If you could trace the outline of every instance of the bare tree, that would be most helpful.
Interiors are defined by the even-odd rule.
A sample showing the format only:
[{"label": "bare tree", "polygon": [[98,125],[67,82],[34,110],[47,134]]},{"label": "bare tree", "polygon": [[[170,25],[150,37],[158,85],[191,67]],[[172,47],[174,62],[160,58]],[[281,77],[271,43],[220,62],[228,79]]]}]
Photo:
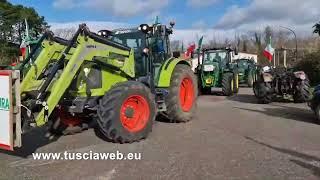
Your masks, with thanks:
[{"label": "bare tree", "polygon": [[320,22],[318,23],[317,23],[313,26],[314,30],[313,33],[318,34],[320,37]]},{"label": "bare tree", "polygon": [[62,29],[63,28],[59,29],[53,30],[54,34],[59,37],[61,38],[68,39],[73,38],[71,37],[75,34],[76,30],[75,28],[66,28]]}]

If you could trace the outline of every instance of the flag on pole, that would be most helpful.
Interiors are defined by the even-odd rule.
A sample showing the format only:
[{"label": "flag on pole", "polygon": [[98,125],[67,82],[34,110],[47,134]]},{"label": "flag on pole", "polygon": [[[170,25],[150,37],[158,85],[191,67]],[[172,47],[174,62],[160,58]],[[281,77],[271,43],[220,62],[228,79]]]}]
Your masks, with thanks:
[{"label": "flag on pole", "polygon": [[192,44],[188,47],[186,52],[185,53],[185,58],[190,58],[196,47],[196,46],[194,43]]},{"label": "flag on pole", "polygon": [[27,53],[27,45],[25,41],[23,40],[20,46],[20,51],[21,55],[23,58],[24,59],[26,57]]},{"label": "flag on pole", "polygon": [[25,21],[25,32],[24,36],[20,45],[20,51],[21,55],[23,58],[24,60],[28,54],[29,47],[27,46],[29,46],[27,42],[28,41],[30,40],[29,33],[29,28],[28,23],[26,18]]},{"label": "flag on pole", "polygon": [[197,53],[199,53],[199,55],[202,47],[203,37],[203,36],[199,39],[198,46]]},{"label": "flag on pole", "polygon": [[273,47],[272,49],[271,41],[271,37],[270,35],[269,41],[266,48],[264,50],[263,55],[271,62],[273,58],[274,53],[275,51]]}]

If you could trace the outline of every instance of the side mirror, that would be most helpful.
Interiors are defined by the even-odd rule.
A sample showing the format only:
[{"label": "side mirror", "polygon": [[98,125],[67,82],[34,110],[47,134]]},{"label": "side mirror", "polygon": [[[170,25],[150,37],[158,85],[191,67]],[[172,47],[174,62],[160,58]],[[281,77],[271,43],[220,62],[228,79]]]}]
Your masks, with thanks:
[{"label": "side mirror", "polygon": [[179,58],[180,56],[180,52],[178,51],[174,51],[172,54],[174,58]]}]

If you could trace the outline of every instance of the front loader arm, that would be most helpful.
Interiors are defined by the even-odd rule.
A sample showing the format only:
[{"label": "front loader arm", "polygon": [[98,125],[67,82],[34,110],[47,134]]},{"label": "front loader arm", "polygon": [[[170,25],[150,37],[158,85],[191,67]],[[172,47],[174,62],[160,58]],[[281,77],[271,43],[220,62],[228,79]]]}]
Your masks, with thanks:
[{"label": "front loader arm", "polygon": [[[44,86],[41,87],[39,97],[38,95],[38,100],[42,103],[43,107],[42,109],[35,119],[37,126],[41,126],[45,124],[50,116],[73,81],[76,77],[78,73],[85,61],[89,61],[94,62],[97,57],[101,57],[106,59],[105,61],[99,60],[104,63],[113,67],[116,67],[127,76],[132,78],[135,76],[134,65],[134,55],[133,50],[127,47],[123,47],[119,44],[117,44],[112,41],[103,38],[88,31],[87,27],[82,27],[81,32],[77,36],[77,46],[74,50],[73,54],[62,71],[61,75],[55,81],[52,77],[51,81],[44,82]],[[48,91],[50,91],[50,95],[45,99],[43,95]],[[58,68],[54,68],[52,73],[57,73],[57,69],[61,67],[56,67]],[[68,46],[64,53],[68,53]],[[46,80],[50,80],[49,78]]]},{"label": "front loader arm", "polygon": [[73,55],[64,69],[60,77],[53,84],[50,95],[47,99],[47,100],[42,102],[43,107],[39,114],[38,114],[36,118],[36,122],[37,126],[41,126],[45,124],[47,121],[52,112],[58,103],[68,87],[69,87],[74,77],[85,59],[83,57],[85,52],[84,49],[83,45],[78,45],[78,46],[75,50]]},{"label": "front loader arm", "polygon": [[47,66],[50,61],[51,60],[55,59],[59,59],[61,55],[65,48],[65,46],[58,43],[45,40],[42,44],[43,49],[23,79],[21,83],[21,89],[20,94],[34,90],[38,87],[42,81],[40,79],[38,82],[38,79],[41,74]]}]

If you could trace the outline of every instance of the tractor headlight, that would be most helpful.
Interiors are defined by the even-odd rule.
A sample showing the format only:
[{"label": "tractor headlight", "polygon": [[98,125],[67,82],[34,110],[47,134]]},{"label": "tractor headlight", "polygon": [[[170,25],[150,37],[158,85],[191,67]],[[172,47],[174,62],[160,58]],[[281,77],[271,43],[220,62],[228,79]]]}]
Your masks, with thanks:
[{"label": "tractor headlight", "polygon": [[213,82],[214,81],[210,78],[207,78],[206,80],[206,84],[212,84]]},{"label": "tractor headlight", "polygon": [[214,71],[215,70],[215,66],[213,65],[204,65],[204,71],[209,72],[210,71]]}]

